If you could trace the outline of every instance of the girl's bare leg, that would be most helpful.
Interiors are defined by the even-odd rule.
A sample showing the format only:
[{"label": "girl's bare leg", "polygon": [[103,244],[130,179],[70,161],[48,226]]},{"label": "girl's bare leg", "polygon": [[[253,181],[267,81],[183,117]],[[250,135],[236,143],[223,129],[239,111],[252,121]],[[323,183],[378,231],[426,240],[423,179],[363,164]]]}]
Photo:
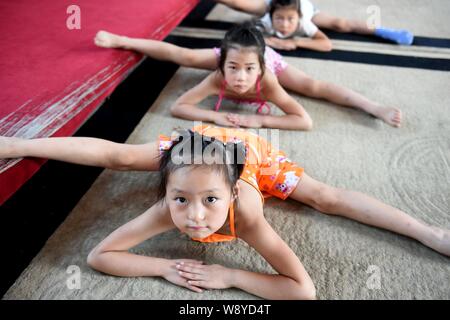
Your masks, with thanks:
[{"label": "girl's bare leg", "polygon": [[417,240],[429,247],[446,256],[450,256],[450,230],[440,228],[429,225],[410,216],[404,212],[359,192],[345,190],[332,187],[317,181],[305,174],[303,176],[297,187],[290,196],[291,198],[306,204],[324,213],[346,217],[366,224],[398,233]]},{"label": "girl's bare leg", "polygon": [[315,14],[311,21],[316,24],[319,29],[326,29],[333,30],[338,32],[347,33],[354,33],[368,35],[373,35],[376,29],[370,29],[364,21],[352,20],[336,17],[322,12],[318,12],[320,13]]},{"label": "girl's bare leg", "polygon": [[118,170],[133,170],[154,171],[158,170],[159,164],[158,155],[159,157],[158,142],[136,145],[115,143],[110,141],[94,138],[73,137],[30,139],[25,139],[5,137],[0,137],[0,158],[10,158],[33,157],[43,158],[91,166],[103,167]]},{"label": "girl's bare leg", "polygon": [[265,0],[214,0],[217,2],[223,4],[236,10],[244,12],[255,15],[260,16],[264,15],[267,9],[266,3]]},{"label": "girl's bare leg", "polygon": [[165,42],[156,40],[131,38],[114,34],[104,31],[99,31],[94,39],[95,44],[100,47],[109,48],[117,48],[137,51],[154,59],[173,62],[182,66],[202,69],[213,70],[217,69],[217,57],[212,49],[190,49],[181,47]]},{"label": "girl's bare leg", "polygon": [[316,80],[306,74],[293,66],[289,65],[278,77],[281,85],[290,90],[306,96],[325,100],[343,106],[351,107],[360,109],[381,119],[390,125],[396,127],[400,127],[402,115],[401,111],[395,108],[380,105],[349,89],[332,83]]},{"label": "girl's bare leg", "polygon": [[364,21],[344,19],[320,12],[311,19],[319,28],[330,29],[338,32],[349,33],[354,33],[366,35],[373,35],[398,44],[401,45],[411,45],[414,40],[414,35],[407,30],[386,28],[380,27],[369,28]]}]

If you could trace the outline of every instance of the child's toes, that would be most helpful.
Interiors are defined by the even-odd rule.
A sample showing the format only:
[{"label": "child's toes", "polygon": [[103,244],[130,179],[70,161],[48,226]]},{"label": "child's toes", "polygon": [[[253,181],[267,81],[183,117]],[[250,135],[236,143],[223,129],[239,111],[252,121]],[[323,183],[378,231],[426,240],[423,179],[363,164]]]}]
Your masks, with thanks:
[{"label": "child's toes", "polygon": [[394,119],[393,117],[392,121],[394,125],[394,126],[399,127],[401,123],[401,115],[400,113],[396,113],[394,116]]}]

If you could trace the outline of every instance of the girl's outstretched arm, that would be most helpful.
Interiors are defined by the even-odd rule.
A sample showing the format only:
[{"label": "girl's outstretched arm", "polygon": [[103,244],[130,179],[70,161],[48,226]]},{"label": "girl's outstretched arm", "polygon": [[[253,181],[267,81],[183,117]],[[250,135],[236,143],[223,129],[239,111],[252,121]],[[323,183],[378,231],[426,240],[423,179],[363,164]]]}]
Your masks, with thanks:
[{"label": "girl's outstretched arm", "polygon": [[266,36],[265,39],[265,44],[275,49],[284,50],[288,51],[295,50],[297,47],[296,41],[293,40],[295,39],[282,39],[272,36]]},{"label": "girl's outstretched arm", "polygon": [[129,249],[154,236],[175,227],[169,220],[171,215],[167,216],[167,206],[162,204],[162,202],[158,202],[141,215],[122,226],[113,232],[93,249],[89,254],[87,260],[88,264],[93,268],[104,273],[120,276],[162,276],[165,259],[161,259],[136,255],[128,252]]},{"label": "girl's outstretched arm", "polygon": [[138,145],[122,144],[95,138],[73,137],[46,138],[32,139],[25,139],[9,137],[0,137],[0,158],[36,157],[62,161],[84,165],[103,167],[118,170],[147,170],[154,171],[158,169],[159,165],[158,156],[159,154],[157,142]]},{"label": "girl's outstretched arm", "polygon": [[262,297],[270,299],[315,299],[316,295],[314,285],[310,277],[302,264],[296,255],[273,229],[264,217],[263,212],[263,205],[259,196],[254,195],[250,199],[246,194],[245,189],[241,188],[240,203],[241,216],[244,217],[243,224],[239,229],[238,236],[261,254],[264,259],[273,267],[277,274],[264,274],[241,270],[233,270],[232,282],[232,286]]},{"label": "girl's outstretched arm", "polygon": [[173,260],[139,255],[128,252],[129,249],[154,236],[174,228],[167,205],[164,201],[159,201],[144,213],[133,220],[127,223],[113,232],[93,249],[88,255],[87,262],[90,267],[104,273],[124,277],[156,276],[163,277],[167,280],[173,283],[201,293],[201,289],[191,285],[183,278],[179,274],[175,264],[182,262],[184,263],[201,264],[201,261],[182,259]]},{"label": "girl's outstretched arm", "polygon": [[[280,108],[287,115],[279,116],[266,116],[263,120],[263,126],[265,127],[285,129],[302,130],[312,130],[313,121],[302,105],[286,92],[279,83],[277,79],[271,81],[271,84],[266,92],[267,98],[270,101]],[[276,78],[272,74],[271,77]]]},{"label": "girl's outstretched arm", "polygon": [[234,124],[227,119],[227,113],[219,112],[212,110],[206,110],[198,107],[199,103],[209,96],[217,94],[219,89],[215,86],[216,76],[215,71],[205,78],[202,82],[186,92],[181,96],[177,100],[171,108],[171,115],[188,120],[212,122],[222,126],[234,126]]},{"label": "girl's outstretched arm", "polygon": [[302,48],[307,49],[318,51],[328,52],[332,50],[332,44],[330,40],[322,31],[318,30],[315,35],[311,38],[303,37],[295,37],[291,39],[282,39],[272,36],[264,38],[267,45],[276,49],[285,50],[289,51],[294,50],[298,48]]},{"label": "girl's outstretched arm", "polygon": [[261,297],[272,299],[316,299],[316,294],[314,284],[304,267],[295,254],[272,228],[261,214],[259,218],[254,221],[248,227],[248,231],[241,234],[241,238],[262,255],[278,274],[264,274],[241,270],[236,269],[232,271],[233,275],[231,285]]},{"label": "girl's outstretched arm", "polygon": [[332,44],[330,40],[322,31],[318,30],[312,38],[296,37],[293,40],[296,46],[296,47],[301,48],[309,49],[313,50],[318,51],[328,52],[332,50]]}]

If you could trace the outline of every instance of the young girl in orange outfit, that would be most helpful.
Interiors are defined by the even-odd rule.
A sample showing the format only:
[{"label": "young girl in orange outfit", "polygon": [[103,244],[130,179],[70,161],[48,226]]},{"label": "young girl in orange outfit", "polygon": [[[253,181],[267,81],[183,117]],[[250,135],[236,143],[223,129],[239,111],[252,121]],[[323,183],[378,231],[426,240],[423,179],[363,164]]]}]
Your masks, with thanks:
[{"label": "young girl in orange outfit", "polygon": [[[287,64],[279,54],[269,47],[266,47],[262,33],[252,24],[247,23],[233,27],[226,33],[221,48],[207,49],[189,49],[176,46],[165,42],[146,39],[135,39],[116,35],[103,31],[98,32],[94,40],[98,46],[110,48],[120,48],[138,51],[155,59],[171,61],[182,66],[213,70],[202,82],[180,96],[170,110],[173,115],[185,119],[215,123],[222,126],[249,127],[255,128],[262,127],[299,130],[308,130],[312,128],[312,120],[302,106],[284,90],[288,89],[310,97],[326,100],[341,105],[360,109],[378,118],[395,127],[399,127],[401,122],[401,111],[395,108],[380,105],[349,89],[330,83],[314,79],[292,66]],[[218,112],[223,97],[233,100],[253,104],[258,112],[254,115]],[[215,95],[220,96],[214,111],[202,109],[197,106],[206,98]],[[266,102],[271,102],[282,110],[286,115],[276,116],[270,114],[270,109]]]},{"label": "young girl in orange outfit", "polygon": [[[143,214],[114,231],[90,252],[87,261],[92,268],[111,275],[129,277],[156,276],[199,293],[206,289],[224,289],[234,287],[267,299],[314,299],[316,294],[314,285],[306,270],[296,255],[266,221],[263,212],[264,197],[273,196],[283,199],[290,198],[306,204],[324,213],[346,217],[373,226],[386,229],[415,239],[446,256],[450,256],[450,230],[431,226],[410,216],[402,211],[361,193],[332,187],[313,179],[298,165],[289,160],[283,152],[276,149],[264,139],[241,129],[223,128],[208,126],[197,126],[190,130],[178,130],[171,137],[161,136],[159,140],[151,143],[139,145],[120,144],[93,138],[52,138],[28,140],[15,138],[0,138],[0,158],[9,158],[31,156],[120,170],[140,170],[159,171],[160,181],[158,201]],[[277,273],[268,274],[204,263],[189,259],[168,259],[132,254],[128,250],[148,239],[174,228],[178,229],[194,240],[205,242],[230,241],[240,237],[267,260]]]}]

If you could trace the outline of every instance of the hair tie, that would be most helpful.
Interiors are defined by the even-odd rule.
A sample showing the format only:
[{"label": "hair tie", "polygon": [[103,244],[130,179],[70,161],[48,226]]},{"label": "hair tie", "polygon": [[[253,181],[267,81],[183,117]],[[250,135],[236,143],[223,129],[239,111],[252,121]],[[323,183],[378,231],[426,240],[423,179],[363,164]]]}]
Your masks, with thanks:
[{"label": "hair tie", "polygon": [[165,151],[169,150],[172,146],[174,144],[175,140],[173,140],[169,137],[164,135],[159,135],[159,150],[161,155],[164,151]]}]

